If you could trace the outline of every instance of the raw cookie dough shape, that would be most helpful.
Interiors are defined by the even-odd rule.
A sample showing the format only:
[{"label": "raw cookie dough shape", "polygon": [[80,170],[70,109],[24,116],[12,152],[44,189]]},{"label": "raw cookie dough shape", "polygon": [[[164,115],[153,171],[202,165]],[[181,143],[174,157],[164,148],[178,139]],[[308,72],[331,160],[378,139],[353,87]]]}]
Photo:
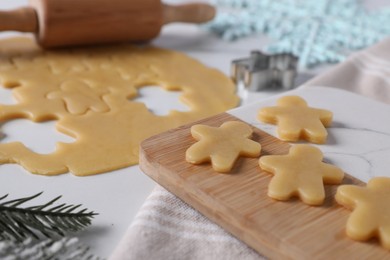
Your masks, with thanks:
[{"label": "raw cookie dough shape", "polygon": [[390,250],[390,178],[386,177],[375,177],[369,181],[366,187],[361,187],[353,185],[343,185],[337,188],[336,201],[340,204],[353,211],[348,219],[346,226],[346,232],[349,237],[355,240],[363,241],[374,237],[378,237],[383,247]]},{"label": "raw cookie dough shape", "polygon": [[253,140],[249,139],[253,132],[250,126],[244,123],[236,121],[229,121],[224,123],[219,127],[213,127],[205,125],[195,125],[191,127],[191,134],[198,142],[192,145],[186,152],[186,161],[195,164],[211,161],[212,166],[215,171],[222,172],[229,172],[232,168],[234,163],[239,156],[256,157],[260,155],[261,145]]},{"label": "raw cookie dough shape", "polygon": [[309,205],[321,205],[325,198],[324,184],[338,184],[342,181],[344,174],[342,170],[332,165],[322,162],[323,156],[321,151],[317,148],[313,146],[303,144],[299,144],[291,147],[288,155],[272,155],[260,157],[259,164],[262,169],[275,175],[270,182],[268,188],[268,196],[277,200],[287,200],[293,196],[297,196],[305,203]]},{"label": "raw cookie dough shape", "polygon": [[52,99],[61,99],[65,102],[67,111],[72,114],[78,115],[85,114],[89,110],[102,113],[106,112],[110,109],[103,100],[103,95],[110,93],[105,89],[95,89],[91,88],[88,84],[80,81],[74,80],[70,80],[60,84],[60,90],[48,93],[47,98]]},{"label": "raw cookie dough shape", "polygon": [[325,128],[331,125],[332,119],[332,112],[327,110],[308,107],[308,106],[305,100],[298,96],[285,96],[277,100],[277,106],[273,107],[265,107],[260,110],[258,116],[259,120],[268,123],[278,125],[278,135],[281,140],[288,141],[298,141],[299,139],[303,139],[313,143],[325,143],[327,136],[327,132]]},{"label": "raw cookie dough shape", "polygon": [[[138,163],[138,147],[140,142],[151,135],[215,114],[220,113],[237,105],[239,100],[235,93],[235,86],[229,78],[215,69],[211,69],[181,53],[148,46],[138,47],[129,44],[50,51],[41,50],[31,38],[12,38],[0,41],[0,79],[3,86],[11,89],[18,103],[11,105],[0,105],[0,123],[16,118],[25,118],[38,122],[55,119],[57,130],[76,139],[74,143],[58,143],[56,151],[50,154],[42,155],[33,152],[20,143],[0,143],[0,163],[18,163],[30,172],[45,175],[54,175],[69,172],[79,176],[101,173],[129,166]],[[143,103],[128,101],[137,94],[137,88],[150,84],[160,86],[167,90],[178,89],[183,93],[180,99],[191,109],[186,112],[172,111],[166,116],[157,116],[149,112]],[[75,96],[74,87],[67,87],[63,85],[85,84],[92,93],[81,92],[81,96]]]}]

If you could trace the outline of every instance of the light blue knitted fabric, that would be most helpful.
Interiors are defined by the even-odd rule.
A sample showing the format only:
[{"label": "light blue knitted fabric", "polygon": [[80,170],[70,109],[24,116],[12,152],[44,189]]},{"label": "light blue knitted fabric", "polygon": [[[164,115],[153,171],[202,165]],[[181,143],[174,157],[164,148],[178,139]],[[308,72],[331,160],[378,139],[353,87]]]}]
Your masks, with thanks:
[{"label": "light blue knitted fabric", "polygon": [[227,40],[233,40],[256,33],[262,33],[268,35],[273,41],[264,51],[271,53],[292,53],[300,58],[300,67],[304,68],[323,63],[332,63],[341,61],[352,51],[369,46],[390,34],[390,7],[372,11],[366,10],[359,0],[228,0],[215,0],[215,4],[218,8],[218,13],[215,19],[205,27]]}]

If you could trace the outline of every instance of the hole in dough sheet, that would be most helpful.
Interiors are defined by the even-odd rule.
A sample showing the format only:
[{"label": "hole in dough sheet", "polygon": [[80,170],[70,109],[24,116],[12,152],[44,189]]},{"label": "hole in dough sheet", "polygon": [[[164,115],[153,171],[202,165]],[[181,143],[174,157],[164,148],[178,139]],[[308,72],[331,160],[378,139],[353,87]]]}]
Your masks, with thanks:
[{"label": "hole in dough sheet", "polygon": [[12,105],[17,103],[15,99],[12,94],[12,90],[10,89],[5,88],[1,86],[0,87],[0,104],[5,105]]},{"label": "hole in dough sheet", "polygon": [[174,110],[184,112],[190,111],[190,108],[188,107],[179,100],[179,98],[183,91],[168,91],[159,86],[145,86],[138,89],[138,97],[129,100],[136,102],[140,102],[144,103],[150,112],[154,114],[159,116],[163,116],[168,115],[171,110]]},{"label": "hole in dough sheet", "polygon": [[55,125],[56,121],[53,120],[44,122],[36,123],[27,119],[16,119],[14,120],[8,121],[0,125],[1,129],[0,134],[0,143],[20,142],[24,144],[26,147],[34,152],[41,154],[48,154],[54,152],[56,148],[56,143],[59,142],[70,143],[75,141],[75,139],[67,135],[63,134],[59,132],[55,129]]}]

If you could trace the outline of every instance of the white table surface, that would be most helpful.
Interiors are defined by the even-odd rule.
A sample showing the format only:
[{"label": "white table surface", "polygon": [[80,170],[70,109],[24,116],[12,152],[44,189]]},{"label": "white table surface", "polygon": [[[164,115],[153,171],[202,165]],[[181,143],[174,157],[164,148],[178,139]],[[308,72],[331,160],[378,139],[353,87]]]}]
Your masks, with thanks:
[{"label": "white table surface", "polygon": [[[63,195],[62,202],[71,203],[82,203],[85,207],[100,213],[93,221],[93,225],[80,235],[82,242],[91,246],[92,252],[102,257],[108,257],[121,238],[140,207],[155,185],[155,183],[145,175],[135,166],[105,174],[81,178],[66,174],[54,177],[48,177],[32,175],[17,165],[0,165],[0,196],[8,192],[11,198],[17,198],[23,196],[28,196],[38,192],[45,191],[40,201],[46,201],[59,195]],[[228,75],[230,70],[231,60],[248,56],[250,50],[261,48],[267,41],[266,37],[255,36],[229,43],[223,41],[193,25],[169,25],[164,27],[159,38],[153,41],[154,45],[184,52],[211,67],[217,68]],[[21,140],[29,147],[48,152],[53,149],[56,141],[69,140],[69,138],[56,132],[54,128],[54,122],[43,124],[35,124],[25,120],[16,120],[0,126],[1,132],[5,134],[7,138],[0,141]],[[171,103],[172,96],[164,96],[158,103],[153,101],[153,97],[146,97],[145,101],[151,101],[156,111],[162,111],[167,109],[166,105]],[[0,2],[0,9],[9,9],[27,4],[27,0],[9,0]],[[13,103],[12,98],[9,91],[0,90],[0,103]],[[275,94],[272,92],[252,93],[247,103]],[[170,108],[183,108],[182,105],[177,104]],[[9,37],[10,34],[2,33],[0,37]],[[373,1],[374,5],[382,1]]]}]

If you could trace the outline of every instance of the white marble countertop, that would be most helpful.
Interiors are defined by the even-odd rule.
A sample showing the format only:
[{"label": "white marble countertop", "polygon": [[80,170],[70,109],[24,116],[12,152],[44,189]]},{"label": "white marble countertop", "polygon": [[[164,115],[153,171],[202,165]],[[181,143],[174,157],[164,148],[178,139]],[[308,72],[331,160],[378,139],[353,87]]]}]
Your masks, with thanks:
[{"label": "white marble countertop", "polygon": [[[85,207],[102,213],[93,220],[93,227],[86,230],[81,237],[82,242],[90,245],[93,252],[102,257],[107,257],[112,251],[121,238],[145,199],[151,191],[155,184],[139,170],[138,165],[107,174],[98,175],[93,178],[78,178],[67,174],[56,177],[43,177],[30,174],[17,165],[0,165],[0,196],[8,192],[12,198],[30,195],[42,191],[46,191],[41,199],[46,201],[59,195],[63,195],[63,202],[72,203],[82,203]],[[332,162],[342,164],[346,171],[358,169],[362,174],[361,179],[366,180],[370,175],[365,174],[377,169],[375,161],[381,161],[384,166],[389,155],[389,149],[384,153],[381,148],[384,143],[390,148],[390,129],[374,128],[381,123],[367,113],[359,113],[366,109],[357,105],[353,107],[340,108],[341,117],[331,131],[330,143],[344,144],[348,146],[351,152],[342,152],[329,145],[327,149],[327,155]],[[193,25],[168,25],[163,29],[159,38],[153,41],[154,45],[184,52],[211,67],[217,68],[228,75],[230,71],[231,60],[248,56],[250,50],[259,49],[267,42],[266,38],[258,36],[251,37],[231,43],[225,42]],[[58,140],[58,135],[51,131],[54,125],[46,125],[45,130],[44,141],[35,138],[31,145],[40,146],[50,141]],[[9,9],[27,4],[27,0],[14,0],[0,2],[0,9]],[[252,93],[246,103],[262,99],[274,94],[274,92],[264,92],[260,93]],[[166,102],[172,97],[165,97],[156,106],[157,110],[166,109]],[[0,102],[7,102],[12,98],[2,91]],[[343,125],[343,117],[351,118],[351,123],[347,126]],[[15,133],[15,139],[21,138],[26,132]],[[23,124],[22,128],[31,129],[35,126]],[[10,34],[4,34],[0,37],[6,37]],[[313,70],[312,74],[319,73]],[[368,122],[360,124],[364,120]],[[180,105],[176,104],[172,108]],[[361,115],[366,115],[364,119]]]},{"label": "white marble countertop", "polygon": [[276,100],[282,95],[297,95],[305,99],[309,106],[328,110],[333,112],[333,121],[331,126],[327,129],[328,133],[328,138],[326,144],[316,145],[324,154],[324,160],[341,168],[345,172],[354,177],[366,182],[373,177],[383,176],[390,177],[389,163],[390,153],[390,125],[388,121],[390,117],[390,106],[386,104],[378,102],[354,93],[339,89],[319,86],[320,87],[301,87],[295,90],[273,96],[262,101],[228,111],[229,113],[254,126],[276,137],[276,126],[262,123],[257,120],[257,113],[261,107],[276,105]]}]

